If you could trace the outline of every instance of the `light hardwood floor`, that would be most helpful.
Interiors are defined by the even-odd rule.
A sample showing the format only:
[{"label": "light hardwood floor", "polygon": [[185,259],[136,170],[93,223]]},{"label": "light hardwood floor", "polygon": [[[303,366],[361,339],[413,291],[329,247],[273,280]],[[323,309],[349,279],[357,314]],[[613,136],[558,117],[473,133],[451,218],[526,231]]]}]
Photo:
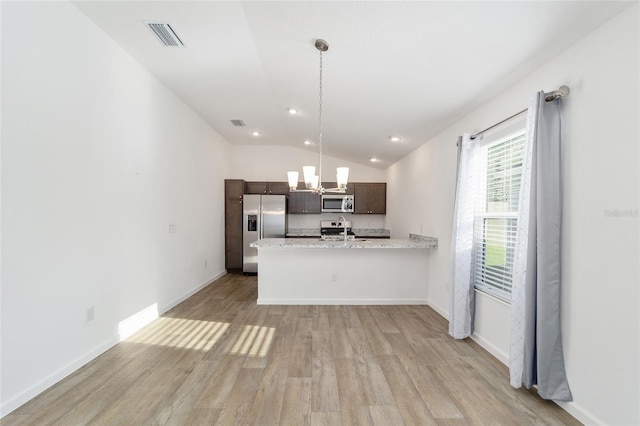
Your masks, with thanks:
[{"label": "light hardwood floor", "polygon": [[2,425],[145,425],[149,424],[176,425],[236,424],[251,425],[349,425],[581,424],[553,403],[541,400],[535,393],[510,388],[507,368],[472,341],[456,341],[447,336],[447,322],[427,306],[256,306],[257,278],[231,274],[225,276],[4,418]]}]

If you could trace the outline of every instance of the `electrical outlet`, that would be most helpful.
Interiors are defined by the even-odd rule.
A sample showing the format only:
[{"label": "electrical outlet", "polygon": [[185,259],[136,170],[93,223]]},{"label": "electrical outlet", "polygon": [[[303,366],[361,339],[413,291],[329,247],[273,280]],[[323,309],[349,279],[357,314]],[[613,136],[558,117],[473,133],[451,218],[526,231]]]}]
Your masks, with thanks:
[{"label": "electrical outlet", "polygon": [[331,277],[331,281],[333,282],[337,282],[338,280],[338,275],[337,273],[333,273]]},{"label": "electrical outlet", "polygon": [[170,225],[169,223],[168,229],[169,233],[176,233],[176,224],[171,223]]},{"label": "electrical outlet", "polygon": [[91,306],[86,309],[86,322],[89,322],[94,320],[95,316],[95,311],[94,306]]}]

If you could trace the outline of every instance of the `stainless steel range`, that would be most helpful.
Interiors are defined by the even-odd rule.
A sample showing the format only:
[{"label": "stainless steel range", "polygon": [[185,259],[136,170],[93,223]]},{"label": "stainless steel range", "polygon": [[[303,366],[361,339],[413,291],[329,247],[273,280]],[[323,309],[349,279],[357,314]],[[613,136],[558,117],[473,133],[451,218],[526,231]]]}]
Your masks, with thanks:
[{"label": "stainless steel range", "polygon": [[345,238],[344,233],[346,227],[347,239],[353,239],[355,235],[352,230],[352,222],[341,218],[340,219],[329,221],[320,221],[320,227],[321,239],[326,240],[337,240]]}]

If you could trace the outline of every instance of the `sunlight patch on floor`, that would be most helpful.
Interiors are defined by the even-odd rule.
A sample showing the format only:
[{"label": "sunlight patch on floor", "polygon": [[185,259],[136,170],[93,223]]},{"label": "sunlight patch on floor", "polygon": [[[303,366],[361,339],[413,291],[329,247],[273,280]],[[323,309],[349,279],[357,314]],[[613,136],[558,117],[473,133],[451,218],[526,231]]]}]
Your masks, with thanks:
[{"label": "sunlight patch on floor", "polygon": [[194,320],[175,318],[161,317],[148,327],[133,335],[125,341],[129,342],[172,347],[186,349],[200,350],[207,351],[213,347],[228,329],[230,324],[221,322]]},{"label": "sunlight patch on floor", "polygon": [[119,322],[118,329],[120,340],[121,342],[158,318],[158,310],[157,303],[155,303]]},{"label": "sunlight patch on floor", "polygon": [[246,325],[242,333],[238,338],[231,349],[230,353],[232,354],[262,357],[266,356],[271,345],[276,328]]}]

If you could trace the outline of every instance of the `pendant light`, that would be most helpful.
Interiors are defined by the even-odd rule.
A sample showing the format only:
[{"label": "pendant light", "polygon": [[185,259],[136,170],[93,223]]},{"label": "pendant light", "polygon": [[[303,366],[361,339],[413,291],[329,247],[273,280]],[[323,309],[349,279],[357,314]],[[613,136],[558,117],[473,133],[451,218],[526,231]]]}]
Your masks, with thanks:
[{"label": "pendant light", "polygon": [[347,187],[349,167],[338,167],[336,175],[337,188],[326,189],[322,187],[322,138],[323,88],[323,62],[322,64],[323,52],[327,51],[329,47],[328,43],[320,38],[315,41],[315,48],[320,52],[319,69],[319,136],[318,140],[319,152],[319,161],[318,174],[315,173],[317,167],[313,166],[303,166],[303,176],[305,184],[305,189],[301,190],[297,190],[299,173],[296,171],[288,171],[288,178],[289,186],[291,192],[299,191],[314,192],[320,194],[327,192],[345,193]]}]

